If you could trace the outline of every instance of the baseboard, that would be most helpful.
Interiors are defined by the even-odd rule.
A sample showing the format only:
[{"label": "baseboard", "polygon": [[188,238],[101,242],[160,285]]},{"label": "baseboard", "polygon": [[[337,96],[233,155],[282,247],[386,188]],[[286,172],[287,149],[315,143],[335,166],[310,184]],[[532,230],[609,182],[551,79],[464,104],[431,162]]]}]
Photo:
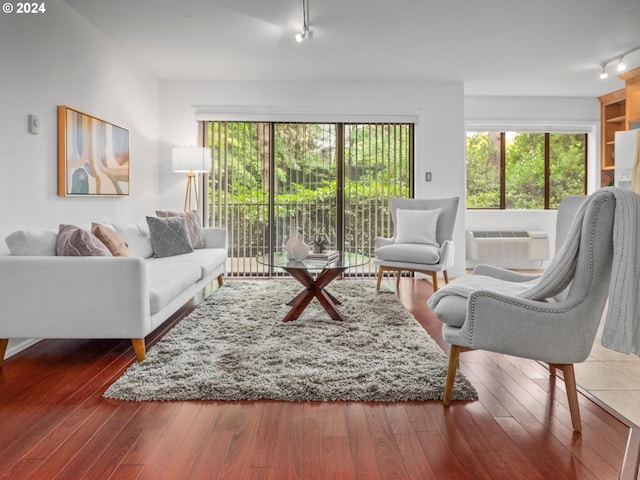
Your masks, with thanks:
[{"label": "baseboard", "polygon": [[35,344],[42,340],[40,339],[13,339],[9,340],[7,349],[5,355],[5,359],[6,359]]}]

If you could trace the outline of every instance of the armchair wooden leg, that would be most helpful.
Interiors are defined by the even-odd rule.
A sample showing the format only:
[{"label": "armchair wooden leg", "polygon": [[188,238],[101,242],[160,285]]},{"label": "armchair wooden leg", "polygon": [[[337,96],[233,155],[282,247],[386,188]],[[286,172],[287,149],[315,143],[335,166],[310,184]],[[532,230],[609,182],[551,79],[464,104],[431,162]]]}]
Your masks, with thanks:
[{"label": "armchair wooden leg", "polygon": [[435,272],[431,272],[433,286],[434,292],[438,290],[438,286],[437,273]]},{"label": "armchair wooden leg", "polygon": [[380,266],[378,269],[377,277],[376,290],[379,291],[381,284],[382,279],[384,270],[384,268]]},{"label": "armchair wooden leg", "polygon": [[142,339],[137,338],[132,339],[132,343],[137,362],[141,362],[145,359],[146,355],[145,341],[143,337]]},{"label": "armchair wooden leg", "polygon": [[445,284],[448,284],[449,283],[448,274],[447,270],[443,270],[443,274],[445,282]]},{"label": "armchair wooden leg", "polygon": [[2,365],[6,351],[8,343],[8,339],[0,339],[0,366]]},{"label": "armchair wooden leg", "polygon": [[399,286],[400,282],[401,274],[402,271],[399,269],[397,270],[396,271],[396,294],[399,290]]},{"label": "armchair wooden leg", "polygon": [[443,402],[444,406],[449,406],[451,402],[451,398],[457,369],[458,366],[459,356],[462,348],[456,345],[451,345],[449,356],[448,368],[443,398]]},{"label": "armchair wooden leg", "polygon": [[219,286],[222,286],[223,284],[223,276],[221,273],[217,278],[217,279]]},{"label": "armchair wooden leg", "polygon": [[567,364],[563,365],[554,365],[554,367],[559,367],[563,373],[565,385],[571,417],[573,429],[577,432],[581,432],[581,420],[575,379],[574,368],[573,364]]}]

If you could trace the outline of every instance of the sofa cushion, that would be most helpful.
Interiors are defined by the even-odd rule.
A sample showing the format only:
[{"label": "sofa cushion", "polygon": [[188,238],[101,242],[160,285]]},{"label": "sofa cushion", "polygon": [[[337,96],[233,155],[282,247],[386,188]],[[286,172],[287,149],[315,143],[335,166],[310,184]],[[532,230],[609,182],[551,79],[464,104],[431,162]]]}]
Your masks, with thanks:
[{"label": "sofa cushion", "polygon": [[156,313],[200,279],[201,275],[201,270],[199,266],[187,263],[173,262],[167,262],[166,259],[150,258],[145,261],[148,282],[150,309],[152,315]]},{"label": "sofa cushion", "polygon": [[113,256],[108,248],[94,235],[86,230],[73,225],[60,224],[56,244],[56,252],[58,256]]},{"label": "sofa cushion", "polygon": [[56,256],[56,251],[57,231],[53,229],[44,229],[42,230],[22,230],[13,232],[6,237],[5,241],[12,255],[21,256]]},{"label": "sofa cushion", "polygon": [[142,258],[148,258],[153,255],[153,251],[149,232],[146,220],[141,221],[143,222],[128,222],[112,223],[112,225],[116,231],[123,239],[126,243],[131,256]]},{"label": "sofa cushion", "polygon": [[375,249],[376,258],[387,261],[423,264],[437,264],[440,259],[440,248],[436,246],[419,243],[409,243],[403,244],[395,243]]},{"label": "sofa cushion", "polygon": [[170,217],[164,218],[147,216],[147,221],[150,233],[154,256],[160,258],[189,253],[193,251],[186,227],[186,221],[184,217]]},{"label": "sofa cushion", "polygon": [[157,216],[162,218],[178,216],[185,217],[188,234],[193,248],[196,249],[204,248],[205,245],[203,233],[203,228],[199,212],[196,210],[186,212],[168,211],[170,210],[162,211],[159,210],[155,212]]},{"label": "sofa cushion", "polygon": [[126,243],[118,233],[113,228],[104,224],[96,223],[92,223],[91,233],[95,235],[109,250],[113,256],[121,257],[130,256]]},{"label": "sofa cushion", "polygon": [[395,243],[418,243],[439,246],[436,237],[437,221],[442,209],[438,208],[433,210],[418,210],[396,209],[396,232]]},{"label": "sofa cushion", "polygon": [[176,262],[180,264],[186,263],[197,266],[201,269],[201,279],[211,274],[217,269],[225,264],[227,256],[225,248],[207,248],[196,250],[188,254],[164,258],[162,262]]}]

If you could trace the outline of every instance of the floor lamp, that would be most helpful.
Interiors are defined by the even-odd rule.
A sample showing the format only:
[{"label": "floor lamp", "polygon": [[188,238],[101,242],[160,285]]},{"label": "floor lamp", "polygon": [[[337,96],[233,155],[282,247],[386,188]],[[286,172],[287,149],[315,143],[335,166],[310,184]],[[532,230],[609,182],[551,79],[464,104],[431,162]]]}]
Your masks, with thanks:
[{"label": "floor lamp", "polygon": [[195,197],[195,209],[199,209],[199,201],[197,187],[196,177],[198,173],[210,172],[211,168],[211,150],[200,147],[174,147],[172,150],[172,168],[174,173],[187,173],[187,183],[184,207],[184,211],[191,210],[192,197]]}]

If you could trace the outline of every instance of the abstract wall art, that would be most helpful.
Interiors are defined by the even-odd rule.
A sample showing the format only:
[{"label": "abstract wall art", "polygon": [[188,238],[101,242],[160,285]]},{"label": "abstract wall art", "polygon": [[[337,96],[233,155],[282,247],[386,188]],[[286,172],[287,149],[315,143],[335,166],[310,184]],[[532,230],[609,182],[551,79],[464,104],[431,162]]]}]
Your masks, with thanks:
[{"label": "abstract wall art", "polygon": [[58,196],[120,196],[129,195],[130,175],[129,150],[129,131],[123,128],[72,108],[63,105],[58,107]]}]

